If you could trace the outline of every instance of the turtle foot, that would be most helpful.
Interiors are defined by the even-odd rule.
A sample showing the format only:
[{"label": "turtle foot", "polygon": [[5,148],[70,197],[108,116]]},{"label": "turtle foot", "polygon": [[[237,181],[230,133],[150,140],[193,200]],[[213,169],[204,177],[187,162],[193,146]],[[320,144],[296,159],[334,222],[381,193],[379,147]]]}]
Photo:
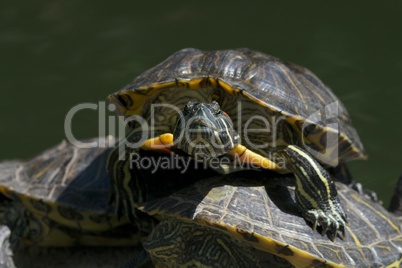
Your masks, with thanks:
[{"label": "turtle foot", "polygon": [[369,189],[363,188],[362,183],[352,182],[349,186],[360,194],[364,196],[372,201],[380,204],[381,205],[382,205],[382,201],[378,199],[378,197],[375,191]]},{"label": "turtle foot", "polygon": [[318,209],[314,209],[310,210],[303,214],[304,218],[309,222],[311,222],[313,226],[312,225],[313,230],[319,230],[322,236],[327,235],[331,241],[335,241],[336,237],[339,236],[343,240],[345,236],[346,217],[342,209],[339,208],[334,211],[326,211]]}]

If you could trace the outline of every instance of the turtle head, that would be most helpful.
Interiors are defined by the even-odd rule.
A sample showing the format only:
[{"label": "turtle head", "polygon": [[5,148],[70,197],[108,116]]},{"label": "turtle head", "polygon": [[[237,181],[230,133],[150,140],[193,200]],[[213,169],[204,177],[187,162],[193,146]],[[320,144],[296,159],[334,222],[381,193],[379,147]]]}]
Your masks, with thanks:
[{"label": "turtle head", "polygon": [[233,123],[229,116],[221,110],[219,104],[215,101],[211,103],[196,103],[189,101],[185,107],[182,113],[177,120],[173,134],[176,147],[186,153],[198,159],[206,159],[219,156],[228,153],[234,146],[238,144],[239,137],[233,127]]}]

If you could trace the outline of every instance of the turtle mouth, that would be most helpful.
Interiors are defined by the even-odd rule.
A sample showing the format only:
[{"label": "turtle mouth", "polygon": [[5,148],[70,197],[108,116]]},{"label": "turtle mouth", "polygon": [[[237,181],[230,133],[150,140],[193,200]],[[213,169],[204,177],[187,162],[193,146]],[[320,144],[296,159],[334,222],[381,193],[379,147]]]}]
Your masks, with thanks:
[{"label": "turtle mouth", "polygon": [[210,124],[204,120],[202,119],[194,119],[189,126],[190,129],[195,128],[197,128],[201,127],[202,128],[206,128],[210,129],[214,131],[218,131],[218,130],[214,125]]}]

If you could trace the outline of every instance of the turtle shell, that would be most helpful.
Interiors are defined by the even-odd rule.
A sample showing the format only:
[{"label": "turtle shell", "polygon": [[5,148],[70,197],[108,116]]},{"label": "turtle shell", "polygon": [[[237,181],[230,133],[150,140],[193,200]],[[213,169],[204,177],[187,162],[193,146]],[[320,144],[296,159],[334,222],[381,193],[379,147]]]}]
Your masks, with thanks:
[{"label": "turtle shell", "polygon": [[[215,88],[210,95],[219,96],[217,100],[225,112],[235,121],[239,115],[227,112],[228,104],[224,101],[233,96],[242,101],[246,99],[257,105],[248,107],[251,116],[257,112],[256,107],[263,107],[272,114],[283,117],[309,147],[318,152],[323,153],[328,149],[336,148],[335,152],[331,153],[322,161],[329,163],[334,159],[343,161],[367,158],[364,149],[356,130],[352,126],[350,117],[345,107],[329,88],[308,69],[263,53],[245,49],[209,51],[205,51],[189,48],[178,51],[161,63],[140,75],[122,89],[109,97],[111,101],[117,104],[119,113],[127,117],[133,115],[143,115],[149,107],[149,103],[160,94],[170,88],[201,89],[206,88]],[[183,91],[177,90],[163,99],[163,102],[169,102],[177,105],[181,100],[175,95],[181,95],[187,99]],[[173,124],[166,119],[164,124]],[[332,140],[332,144],[327,143]]]},{"label": "turtle shell", "polygon": [[[48,149],[30,160],[26,161],[6,161],[0,163],[0,191],[8,197],[13,198],[18,195],[21,198],[27,197],[34,200],[40,200],[46,203],[54,203],[78,209],[84,210],[104,212],[113,210],[108,204],[108,200],[110,192],[110,180],[107,175],[105,166],[108,155],[110,151],[110,147],[79,148],[64,140],[60,144]],[[105,144],[114,144],[114,138],[110,137],[98,139]],[[84,141],[91,142],[97,141],[97,139]]]},{"label": "turtle shell", "polygon": [[[167,264],[187,264],[191,261],[213,267],[219,264],[228,263],[228,259],[236,258],[235,264],[245,260],[254,267],[287,267],[291,264],[297,267],[378,267],[388,266],[397,267],[402,263],[402,243],[401,222],[378,204],[359,194],[343,184],[336,183],[341,203],[347,212],[349,223],[345,229],[346,233],[344,240],[338,239],[334,242],[311,230],[299,213],[294,200],[294,178],[287,176],[267,178],[256,172],[248,171],[242,173],[220,176],[201,181],[168,197],[155,201],[144,203],[139,209],[163,220],[160,227],[156,227],[143,246],[151,253],[154,260]],[[267,259],[267,253],[274,255]],[[208,253],[210,258],[204,258]],[[170,222],[175,223],[169,227]]]},{"label": "turtle shell", "polygon": [[0,267],[12,268],[16,268],[13,260],[13,253],[11,249],[9,240],[10,236],[10,229],[6,226],[2,225],[1,227],[0,225]]},{"label": "turtle shell", "polygon": [[29,161],[5,161],[0,163],[0,221],[10,226],[14,241],[21,238],[28,243],[51,246],[92,245],[132,245],[138,243],[141,235],[136,226],[131,224],[126,218],[118,219],[109,200],[111,189],[110,179],[106,172],[106,163],[111,147],[115,142],[114,137],[108,137],[80,141],[86,144],[98,142],[98,145],[90,148],[79,147],[69,142],[65,141],[43,152]]}]

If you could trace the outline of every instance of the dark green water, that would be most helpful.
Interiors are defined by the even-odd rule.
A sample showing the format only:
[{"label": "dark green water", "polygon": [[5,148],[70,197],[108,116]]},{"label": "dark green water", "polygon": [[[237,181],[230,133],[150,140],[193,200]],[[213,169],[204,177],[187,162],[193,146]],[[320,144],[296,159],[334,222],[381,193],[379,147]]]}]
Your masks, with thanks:
[{"label": "dark green water", "polygon": [[[185,47],[208,49],[247,47],[280,57],[307,67],[317,74],[339,97],[347,107],[370,157],[368,161],[357,161],[350,164],[354,176],[368,187],[376,190],[382,199],[387,203],[397,177],[402,173],[402,109],[401,105],[402,99],[402,24],[401,15],[402,5],[394,1],[371,4],[362,1],[354,4],[323,4],[317,1],[308,1],[309,5],[294,1],[257,4],[249,1],[233,2],[229,5],[215,1],[190,2],[154,1],[148,4],[140,4],[135,1],[106,2],[62,1],[42,1],[27,2],[5,1],[0,2],[0,119],[1,125],[0,138],[1,144],[0,159],[29,158],[64,139],[64,118],[71,107],[83,102],[96,103],[132,80],[135,76],[164,59],[173,52]],[[97,111],[85,111],[76,116],[73,121],[73,132],[79,139],[98,135]]]}]

